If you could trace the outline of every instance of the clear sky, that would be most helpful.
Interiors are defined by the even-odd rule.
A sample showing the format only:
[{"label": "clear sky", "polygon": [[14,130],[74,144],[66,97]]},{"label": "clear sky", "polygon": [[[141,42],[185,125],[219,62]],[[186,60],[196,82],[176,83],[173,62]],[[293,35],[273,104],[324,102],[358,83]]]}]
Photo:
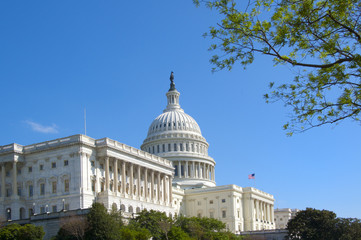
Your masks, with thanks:
[{"label": "clear sky", "polygon": [[[87,112],[87,135],[96,139],[106,137],[139,148],[145,138],[151,121],[160,114],[166,106],[165,93],[169,90],[169,72],[174,71],[176,87],[181,94],[180,101],[181,107],[198,122],[204,135],[210,145],[208,154],[216,160],[216,185],[235,184],[243,187],[254,186],[275,196],[275,207],[304,209],[308,207],[331,210],[341,217],[361,217],[360,126],[357,122],[346,121],[337,126],[326,126],[288,137],[281,127],[287,120],[290,109],[284,108],[281,103],[266,104],[262,97],[271,81],[279,82],[292,79],[292,69],[282,66],[274,67],[270,58],[258,57],[253,65],[244,70],[238,66],[231,71],[211,72],[210,58],[212,54],[207,50],[212,41],[201,36],[219,19],[217,13],[204,8],[196,8],[191,0],[119,1],[71,0],[57,1],[16,1],[0,1],[0,98],[1,102],[0,121],[0,145],[15,143],[26,145],[76,134],[84,133],[84,107]],[[246,179],[249,173],[256,173],[256,181]]]}]

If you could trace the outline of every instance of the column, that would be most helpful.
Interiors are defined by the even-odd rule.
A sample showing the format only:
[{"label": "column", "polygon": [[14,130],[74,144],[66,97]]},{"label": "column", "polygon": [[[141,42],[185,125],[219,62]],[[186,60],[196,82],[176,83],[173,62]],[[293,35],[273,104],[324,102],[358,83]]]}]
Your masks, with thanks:
[{"label": "column", "polygon": [[144,173],[144,182],[145,188],[144,186],[145,196],[144,194],[146,201],[148,197],[148,178],[147,180],[148,176],[148,172],[146,167]]},{"label": "column", "polygon": [[132,163],[130,163],[130,196],[133,196],[134,195],[133,186],[134,186],[133,177],[134,173],[133,172],[133,167],[134,167]]},{"label": "column", "polygon": [[162,180],[163,186],[163,203],[166,204],[167,197],[166,184],[166,175],[163,176],[163,182]]},{"label": "column", "polygon": [[259,201],[258,200],[254,200],[256,201],[256,219],[260,220],[259,209]]},{"label": "column", "polygon": [[266,214],[267,212],[266,216],[267,216],[266,220],[269,224],[270,222],[270,212],[269,214],[270,210],[269,212],[270,209],[269,204],[266,204],[266,210],[267,208]]},{"label": "column", "polygon": [[12,182],[13,186],[13,191],[12,196],[16,198],[17,196],[17,170],[16,163],[18,162],[14,161],[13,164],[13,182],[12,180],[13,184]]},{"label": "column", "polygon": [[199,177],[199,178],[203,178],[203,171],[201,163],[199,163],[199,175],[198,173]]},{"label": "column", "polygon": [[188,178],[189,177],[188,170],[188,161],[186,161],[185,164],[185,171],[184,172],[185,178]]},{"label": "column", "polygon": [[1,197],[6,197],[6,190],[5,192],[6,188],[5,175],[6,174],[5,171],[5,164],[4,162],[1,166],[1,185],[2,183],[1,190]]},{"label": "column", "polygon": [[178,178],[181,178],[181,161],[178,161]]},{"label": "column", "polygon": [[192,178],[195,178],[195,163],[193,160],[192,165]]},{"label": "column", "polygon": [[108,191],[109,189],[109,157],[105,157],[105,191]]},{"label": "column", "polygon": [[270,215],[271,219],[271,222],[274,223],[274,206],[272,205],[270,205],[271,209],[271,213]]},{"label": "column", "polygon": [[126,192],[126,175],[125,177],[126,173],[126,164],[124,160],[122,163],[122,193],[125,194]]},{"label": "column", "polygon": [[140,174],[141,176],[140,171],[140,167],[138,164],[137,171],[138,169],[137,174],[137,197],[140,197],[141,192],[140,189],[141,187]]},{"label": "column", "polygon": [[160,173],[158,173],[157,176],[157,184],[158,182],[157,187],[157,200],[159,203],[161,199],[160,198],[160,188],[161,190],[160,185]]},{"label": "column", "polygon": [[169,201],[169,204],[172,205],[172,177],[170,174],[168,178],[169,178],[169,191],[168,195],[169,193],[169,199],[168,197]]},{"label": "column", "polygon": [[152,170],[151,175],[151,189],[150,194],[151,196],[151,200],[154,201],[154,170]]},{"label": "column", "polygon": [[117,196],[118,190],[118,161],[115,157],[114,160],[114,181],[113,179],[114,183],[114,192]]}]

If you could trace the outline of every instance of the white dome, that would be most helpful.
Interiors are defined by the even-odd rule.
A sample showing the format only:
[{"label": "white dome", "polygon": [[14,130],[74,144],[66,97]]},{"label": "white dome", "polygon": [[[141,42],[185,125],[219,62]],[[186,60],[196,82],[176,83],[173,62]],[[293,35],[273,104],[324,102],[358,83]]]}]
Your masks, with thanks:
[{"label": "white dome", "polygon": [[170,160],[175,170],[173,183],[178,185],[185,189],[197,187],[210,187],[215,186],[215,161],[208,154],[208,144],[205,138],[202,136],[200,128],[196,121],[190,116],[186,114],[179,104],[179,98],[180,94],[175,88],[175,86],[171,78],[171,88],[166,94],[168,102],[166,109],[158,117],[154,119],[149,128],[147,136],[142,145],[141,149],[148,152]]},{"label": "white dome", "polygon": [[199,126],[195,120],[190,116],[182,111],[167,111],[158,116],[152,123],[149,128],[147,138],[149,138],[156,135],[163,134],[167,132],[174,132],[176,131],[184,133],[191,133],[196,134],[201,136],[201,131]]}]

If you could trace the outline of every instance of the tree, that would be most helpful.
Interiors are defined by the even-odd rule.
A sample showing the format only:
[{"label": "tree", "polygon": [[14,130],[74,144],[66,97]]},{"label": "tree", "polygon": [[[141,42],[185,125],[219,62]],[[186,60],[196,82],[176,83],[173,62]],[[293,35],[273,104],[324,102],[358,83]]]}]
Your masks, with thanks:
[{"label": "tree", "polygon": [[319,210],[308,208],[306,210],[298,212],[295,217],[289,221],[287,226],[288,234],[289,239],[295,239],[316,240],[320,239],[337,240],[350,240],[361,239],[361,222],[359,219],[345,218],[336,218],[336,214],[330,211],[324,210]]},{"label": "tree", "polygon": [[56,237],[56,239],[78,240],[82,240],[85,239],[85,233],[88,227],[88,223],[87,219],[83,216],[70,216],[61,220],[61,227]]},{"label": "tree", "polygon": [[45,234],[42,227],[40,226],[36,226],[31,224],[27,224],[23,226],[22,226],[18,224],[11,224],[7,226],[0,229],[0,240],[42,240]]},{"label": "tree", "polygon": [[215,66],[212,70],[231,69],[235,63],[239,63],[245,67],[253,62],[257,54],[265,55],[271,57],[275,64],[285,64],[293,67],[295,74],[293,81],[288,81],[275,87],[274,83],[270,83],[271,90],[270,94],[265,94],[266,102],[281,100],[292,109],[291,119],[283,126],[290,136],[295,132],[300,132],[326,124],[338,123],[345,119],[352,119],[360,122],[359,116],[361,109],[361,25],[359,20],[361,16],[361,0],[268,0],[240,1],[239,7],[234,0],[213,0],[207,1],[193,0],[198,6],[200,2],[206,2],[207,7],[217,10],[224,18],[206,34],[216,41],[209,49],[219,52],[210,59]]},{"label": "tree", "polygon": [[108,213],[106,208],[102,204],[98,203],[93,203],[90,211],[87,216],[88,226],[85,236],[87,240],[110,240],[117,239],[119,234],[119,223]]},{"label": "tree", "polygon": [[139,213],[138,212],[138,216],[130,221],[130,225],[136,228],[144,228],[148,230],[151,234],[154,240],[155,239],[161,239],[166,236],[166,234],[169,230],[166,223],[170,223],[171,219],[167,217],[165,213],[152,210],[148,211],[144,210]]}]

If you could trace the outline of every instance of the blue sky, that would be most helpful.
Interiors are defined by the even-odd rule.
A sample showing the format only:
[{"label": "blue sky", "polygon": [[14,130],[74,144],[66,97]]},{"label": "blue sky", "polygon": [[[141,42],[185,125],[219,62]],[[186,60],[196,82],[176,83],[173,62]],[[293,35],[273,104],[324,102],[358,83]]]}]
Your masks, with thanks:
[{"label": "blue sky", "polygon": [[[84,132],[83,110],[87,109],[87,135],[94,138],[108,137],[138,148],[146,136],[149,126],[154,118],[161,114],[166,105],[165,94],[169,88],[169,73],[174,70],[176,87],[181,93],[180,101],[182,108],[198,122],[204,136],[210,144],[209,153],[216,161],[216,185],[235,184],[243,187],[254,186],[275,196],[275,207],[304,208],[309,207],[332,210],[340,217],[361,217],[360,165],[360,124],[348,120],[337,126],[326,126],[287,138],[282,126],[288,119],[289,110],[280,103],[266,104],[262,98],[270,81],[279,82],[292,79],[292,69],[282,66],[274,67],[270,58],[258,57],[254,63],[245,70],[238,66],[231,71],[211,72],[210,58],[212,54],[207,50],[212,41],[201,36],[220,18],[216,13],[202,7],[197,9],[190,0],[154,1],[0,1],[0,79],[1,83],[0,146],[15,142],[24,145],[50,140]],[[256,173],[256,181],[247,179],[249,173]]]}]

